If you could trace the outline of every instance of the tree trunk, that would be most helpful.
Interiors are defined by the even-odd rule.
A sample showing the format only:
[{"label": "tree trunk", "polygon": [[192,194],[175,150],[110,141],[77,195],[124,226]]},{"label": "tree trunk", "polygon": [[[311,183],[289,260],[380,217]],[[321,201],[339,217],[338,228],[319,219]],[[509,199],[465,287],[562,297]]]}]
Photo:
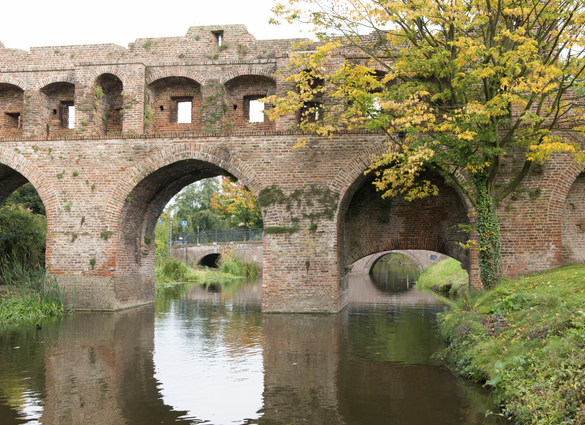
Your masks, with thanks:
[{"label": "tree trunk", "polygon": [[476,227],[478,234],[480,278],[485,289],[493,289],[500,281],[503,275],[501,261],[501,238],[499,225],[495,211],[493,200],[489,193],[487,185],[488,180],[486,175],[481,174],[473,174],[472,179],[476,190],[477,218]]}]

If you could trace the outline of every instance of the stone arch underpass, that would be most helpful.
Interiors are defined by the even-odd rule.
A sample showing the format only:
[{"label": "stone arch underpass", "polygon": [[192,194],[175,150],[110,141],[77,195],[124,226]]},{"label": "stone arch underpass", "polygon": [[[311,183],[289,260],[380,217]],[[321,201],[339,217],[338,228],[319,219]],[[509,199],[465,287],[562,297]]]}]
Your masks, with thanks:
[{"label": "stone arch underpass", "polygon": [[459,245],[468,240],[469,234],[459,231],[459,224],[469,224],[468,209],[457,191],[445,184],[442,178],[429,171],[425,177],[439,188],[439,195],[407,202],[403,197],[382,198],[373,185],[371,175],[358,175],[340,205],[340,217],[342,221],[340,238],[343,242],[343,263],[348,270],[358,259],[391,251],[420,250],[433,251],[456,259],[461,262],[464,269],[470,272],[471,260],[469,253]]},{"label": "stone arch underpass", "polygon": [[234,250],[239,257],[248,262],[252,262],[256,264],[261,271],[263,264],[263,246],[261,242],[256,241],[249,243],[234,243],[205,245],[189,244],[183,246],[179,245],[172,247],[171,252],[171,256],[176,259],[182,261],[191,266],[197,266],[216,267],[217,261],[221,258],[224,249]]},{"label": "stone arch underpass", "polygon": [[353,263],[351,271],[352,273],[361,274],[366,274],[370,273],[375,264],[384,257],[389,254],[395,253],[403,255],[411,259],[419,270],[420,273],[427,267],[448,257],[444,254],[440,254],[434,251],[420,250],[392,250],[390,251],[384,251],[364,257]]}]

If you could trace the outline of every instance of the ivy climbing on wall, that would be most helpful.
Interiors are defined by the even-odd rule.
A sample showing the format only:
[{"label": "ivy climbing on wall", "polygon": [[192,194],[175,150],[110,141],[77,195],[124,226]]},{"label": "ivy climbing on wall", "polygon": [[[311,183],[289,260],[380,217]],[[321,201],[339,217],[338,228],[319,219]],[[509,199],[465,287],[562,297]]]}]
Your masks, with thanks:
[{"label": "ivy climbing on wall", "polygon": [[337,208],[340,194],[332,191],[328,188],[324,189],[318,187],[314,185],[293,190],[288,196],[276,184],[261,190],[258,197],[258,204],[265,215],[267,206],[274,205],[280,205],[284,206],[285,210],[290,213],[291,227],[284,226],[264,227],[265,232],[271,234],[279,233],[283,234],[291,234],[299,230],[299,225],[300,217],[309,221],[309,230],[313,231],[317,230],[319,222],[323,219],[330,220],[334,219]]},{"label": "ivy climbing on wall", "polygon": [[225,133],[230,133],[234,125],[227,117],[228,105],[225,96],[226,91],[225,86],[216,79],[209,79],[207,85],[207,93],[203,98],[201,112],[203,119],[203,132],[210,133],[220,132]]}]

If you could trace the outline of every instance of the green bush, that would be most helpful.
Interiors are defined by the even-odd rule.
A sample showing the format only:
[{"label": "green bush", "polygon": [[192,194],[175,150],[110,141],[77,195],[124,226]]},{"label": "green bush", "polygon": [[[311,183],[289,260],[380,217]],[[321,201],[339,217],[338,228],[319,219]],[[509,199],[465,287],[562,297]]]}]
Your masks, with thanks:
[{"label": "green bush", "polygon": [[178,260],[172,259],[170,256],[161,261],[160,266],[156,268],[155,275],[155,281],[159,282],[172,281],[183,281],[188,280],[191,273],[190,268],[184,263]]},{"label": "green bush", "polygon": [[239,257],[236,252],[231,249],[224,249],[221,254],[218,266],[218,271],[235,276],[255,277],[259,275],[259,270],[257,264],[253,262],[246,262]]},{"label": "green bush", "polygon": [[18,261],[13,261],[4,262],[1,272],[1,279],[7,287],[7,293],[0,302],[0,324],[15,323],[26,320],[33,320],[45,317],[62,315],[64,311],[64,297],[55,278],[47,274],[42,267],[30,267]]},{"label": "green bush", "polygon": [[14,258],[31,268],[44,267],[44,263],[46,238],[46,219],[44,216],[35,214],[19,205],[5,205],[0,210],[0,266],[4,266]]}]

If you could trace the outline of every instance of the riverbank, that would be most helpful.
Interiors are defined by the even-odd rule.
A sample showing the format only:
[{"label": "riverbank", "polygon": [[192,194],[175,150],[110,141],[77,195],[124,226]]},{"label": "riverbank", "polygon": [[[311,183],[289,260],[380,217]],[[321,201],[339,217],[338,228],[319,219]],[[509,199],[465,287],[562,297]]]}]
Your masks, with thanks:
[{"label": "riverbank", "polygon": [[585,424],[585,265],[573,265],[559,268],[515,280],[504,281],[491,291],[476,291],[454,302],[450,310],[439,315],[440,332],[449,345],[439,356],[459,374],[468,379],[483,382],[492,389],[495,402],[501,405],[503,414],[522,424]]},{"label": "riverbank", "polygon": [[447,258],[431,265],[422,271],[417,280],[416,289],[426,289],[431,290],[441,295],[452,297],[459,297],[463,296],[463,292],[467,291],[469,280],[467,271],[461,268],[461,263],[453,258]]},{"label": "riverbank", "polygon": [[159,288],[173,285],[179,283],[193,281],[218,281],[249,277],[253,278],[258,276],[259,272],[258,268],[256,264],[243,261],[231,250],[224,250],[217,268],[199,267],[193,268],[180,261],[173,259],[168,256],[161,260],[160,265],[155,267],[155,287]]}]

